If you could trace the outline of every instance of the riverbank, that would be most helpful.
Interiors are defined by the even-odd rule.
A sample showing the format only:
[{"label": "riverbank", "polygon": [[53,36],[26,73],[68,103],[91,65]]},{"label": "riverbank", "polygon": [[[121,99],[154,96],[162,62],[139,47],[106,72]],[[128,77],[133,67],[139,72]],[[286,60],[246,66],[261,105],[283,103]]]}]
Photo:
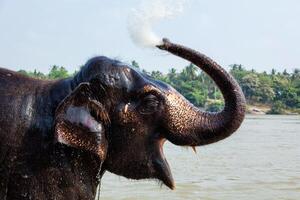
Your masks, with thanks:
[{"label": "riverbank", "polygon": [[261,104],[247,104],[247,106],[246,110],[247,114],[262,115],[271,114],[288,115],[299,115],[300,113],[300,108],[298,109],[289,109],[283,108],[277,109],[273,107],[271,106],[273,105]]}]

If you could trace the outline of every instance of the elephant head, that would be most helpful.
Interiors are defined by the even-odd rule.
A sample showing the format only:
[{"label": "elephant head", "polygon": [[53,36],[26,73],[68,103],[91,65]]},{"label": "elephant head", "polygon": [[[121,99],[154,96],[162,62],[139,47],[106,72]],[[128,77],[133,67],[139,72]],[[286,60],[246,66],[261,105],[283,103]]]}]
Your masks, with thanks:
[{"label": "elephant head", "polygon": [[223,139],[229,136],[238,129],[244,118],[245,112],[245,98],[239,86],[232,76],[211,59],[198,52],[183,46],[172,43],[164,38],[163,44],[156,47],[188,60],[196,65],[210,76],[222,92],[226,104],[222,111],[215,113],[201,111],[170,86],[162,82],[155,80],[123,63],[103,57],[92,58],[73,79],[74,91],[66,97],[56,110],[55,131],[55,138],[61,143],[97,154],[102,162],[102,173],[106,170],[132,179],[154,178],[161,181],[170,188],[174,189],[174,182],[167,162],[163,153],[163,144],[167,140],[176,145],[193,147],[213,143]]}]

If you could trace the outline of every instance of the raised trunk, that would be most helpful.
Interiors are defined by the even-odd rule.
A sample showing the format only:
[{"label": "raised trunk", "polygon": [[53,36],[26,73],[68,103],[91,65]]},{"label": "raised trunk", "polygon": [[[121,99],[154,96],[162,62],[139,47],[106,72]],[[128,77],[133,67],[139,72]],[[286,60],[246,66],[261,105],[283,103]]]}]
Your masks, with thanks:
[{"label": "raised trunk", "polygon": [[217,113],[203,112],[188,102],[181,96],[171,92],[168,96],[169,104],[168,116],[166,120],[167,127],[170,132],[166,137],[173,143],[179,145],[184,145],[195,146],[204,145],[216,142],[229,136],[238,129],[244,119],[246,103],[245,98],[241,89],[235,79],[213,60],[196,51],[181,45],[171,43],[168,39],[163,39],[163,44],[156,47],[188,60],[197,66],[209,75],[216,84],[222,93],[225,101],[225,105],[223,110]]}]

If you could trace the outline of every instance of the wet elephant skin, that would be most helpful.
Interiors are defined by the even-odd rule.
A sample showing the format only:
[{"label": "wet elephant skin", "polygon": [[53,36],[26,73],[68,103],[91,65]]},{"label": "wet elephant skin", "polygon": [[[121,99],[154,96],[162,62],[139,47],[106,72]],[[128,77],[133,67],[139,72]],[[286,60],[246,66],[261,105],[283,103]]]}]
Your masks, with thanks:
[{"label": "wet elephant skin", "polygon": [[215,113],[205,112],[194,106],[173,88],[165,83],[155,80],[126,64],[106,57],[96,57],[89,60],[74,77],[54,81],[33,79],[9,70],[0,68],[0,199],[8,200],[19,199],[55,199],[59,200],[78,199],[94,199],[97,186],[103,174],[107,171],[132,179],[154,179],[160,181],[172,190],[175,185],[169,165],[163,153],[163,144],[167,140],[176,145],[193,147],[210,144],[228,137],[238,129],[244,119],[245,111],[245,99],[240,87],[231,75],[211,59],[200,53],[184,46],[172,43],[164,38],[163,43],[157,47],[183,58],[193,63],[209,75],[220,89],[224,97],[225,105],[222,111]]},{"label": "wet elephant skin", "polygon": [[0,159],[0,199],[89,199],[93,199],[98,182],[96,178],[99,168],[99,159],[96,155],[68,147],[59,143],[53,143],[53,123],[55,110],[59,102],[67,95],[71,92],[72,88],[69,80],[51,81],[44,81],[32,79],[19,74],[15,72],[4,69],[0,69]]}]

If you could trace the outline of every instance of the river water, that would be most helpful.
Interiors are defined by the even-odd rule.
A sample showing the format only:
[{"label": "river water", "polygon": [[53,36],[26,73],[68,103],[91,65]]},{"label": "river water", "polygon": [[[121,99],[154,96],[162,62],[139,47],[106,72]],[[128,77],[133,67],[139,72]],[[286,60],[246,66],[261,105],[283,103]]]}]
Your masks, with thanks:
[{"label": "river water", "polygon": [[176,189],[173,191],[161,185],[156,181],[150,180],[136,181],[130,180],[108,173],[105,174],[102,180],[100,199],[113,200],[121,199],[124,200],[159,200],[168,199],[173,200],[196,199],[211,200],[215,199],[230,200],[236,199],[255,200],[279,199],[300,200],[300,116],[272,116],[268,115],[260,116],[248,115],[240,129],[230,137],[217,143],[197,148],[197,155],[191,149],[183,148],[167,143],[164,146],[165,155],[170,165],[176,184]]}]

